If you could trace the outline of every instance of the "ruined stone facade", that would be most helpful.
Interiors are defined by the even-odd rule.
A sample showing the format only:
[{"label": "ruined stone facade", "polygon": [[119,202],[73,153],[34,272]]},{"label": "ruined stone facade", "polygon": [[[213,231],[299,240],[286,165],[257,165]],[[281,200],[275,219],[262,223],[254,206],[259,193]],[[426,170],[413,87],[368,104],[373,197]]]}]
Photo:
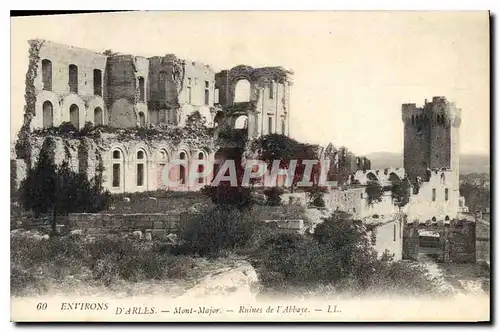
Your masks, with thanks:
[{"label": "ruined stone facade", "polygon": [[39,40],[30,40],[30,63],[26,79],[26,104],[25,117],[30,129],[57,126],[64,122],[70,122],[77,128],[83,127],[85,122],[94,122],[106,123],[107,115],[104,99],[105,87],[103,83],[106,70],[107,56],[83,49],[75,48]]},{"label": "ruined stone facade", "polygon": [[218,103],[224,110],[230,110],[231,115],[227,124],[233,128],[246,130],[248,137],[253,138],[263,135],[274,133],[289,135],[290,131],[290,92],[292,84],[292,72],[281,67],[254,68],[247,66],[240,65],[229,70],[225,70],[215,75],[215,87],[218,92]]},{"label": "ruined stone facade", "polygon": [[[220,161],[241,153],[245,146],[244,141],[270,132],[289,133],[289,98],[292,72],[279,67],[255,68],[240,66],[217,74],[209,65],[178,58],[172,54],[147,58],[128,54],[117,54],[107,50],[103,54],[42,40],[30,40],[29,65],[26,77],[26,94],[25,120],[16,143],[16,160],[12,162],[13,180],[17,186],[26,175],[27,169],[34,166],[46,137],[50,136],[54,143],[51,149],[57,165],[67,160],[72,170],[86,174],[90,178],[101,172],[105,187],[113,193],[159,190],[198,190],[212,180],[212,174],[192,184],[188,183],[189,173],[200,159],[213,164],[216,157]],[[185,160],[185,165],[171,170],[170,180],[182,182],[170,188],[162,184],[163,166],[172,159]],[[88,122],[96,128],[86,137],[53,130],[65,123],[71,123],[76,130],[83,130]],[[221,148],[218,138],[229,130],[229,152]],[[200,114],[203,129],[188,123],[192,114]],[[235,131],[244,140],[233,144]],[[142,129],[148,137],[137,135]]]}]

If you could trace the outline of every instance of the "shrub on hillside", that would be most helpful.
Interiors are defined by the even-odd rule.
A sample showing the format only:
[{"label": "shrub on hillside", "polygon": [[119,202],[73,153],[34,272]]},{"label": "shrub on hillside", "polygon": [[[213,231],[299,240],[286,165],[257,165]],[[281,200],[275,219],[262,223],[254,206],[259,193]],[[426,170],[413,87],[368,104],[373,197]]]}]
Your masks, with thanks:
[{"label": "shrub on hillside", "polygon": [[374,204],[382,201],[383,191],[383,189],[381,185],[376,181],[369,181],[366,186],[365,191],[367,195],[367,201],[369,205],[373,205]]},{"label": "shrub on hillside", "polygon": [[147,245],[139,240],[123,238],[109,235],[99,236],[93,242],[85,241],[84,237],[61,236],[38,240],[26,235],[11,235],[11,292],[17,296],[29,290],[41,293],[47,291],[46,284],[63,282],[67,276],[72,275],[82,278],[87,282],[95,282],[110,286],[119,280],[134,282],[156,279],[169,278],[185,278],[194,266],[194,262],[190,257],[182,256],[174,256],[159,243]]},{"label": "shrub on hillside", "polygon": [[245,209],[251,207],[253,204],[252,188],[248,187],[236,186],[232,186],[226,183],[221,183],[217,186],[213,186],[207,185],[201,189],[202,193],[209,197],[214,204],[224,206],[231,206],[240,209]]},{"label": "shrub on hillside", "polygon": [[272,206],[276,206],[281,205],[282,201],[281,195],[285,192],[284,191],[281,187],[272,187],[264,190],[264,192],[263,192],[267,199],[266,200],[266,204]]},{"label": "shrub on hillside", "polygon": [[336,292],[364,293],[371,292],[390,292],[402,294],[441,294],[437,284],[428,274],[426,270],[418,266],[405,262],[393,262],[391,255],[385,254],[379,260],[369,241],[366,228],[360,223],[334,214],[321,224],[317,226],[313,235],[283,234],[278,234],[273,238],[268,238],[258,251],[257,256],[264,266],[259,277],[268,290],[289,291],[294,288],[299,289],[304,287],[314,289],[321,285],[331,285]]},{"label": "shrub on hillside", "polygon": [[248,215],[231,206],[218,206],[204,214],[200,214],[188,222],[185,226],[182,232],[182,237],[185,242],[185,246],[190,248],[192,252],[203,256],[208,255],[210,256],[219,254],[223,250],[229,250],[244,246],[250,238],[254,229],[252,220],[248,219]]},{"label": "shrub on hillside", "polygon": [[308,187],[305,189],[309,204],[316,207],[325,207],[324,194],[328,192],[328,191],[327,187],[319,186],[315,184],[315,185]]}]

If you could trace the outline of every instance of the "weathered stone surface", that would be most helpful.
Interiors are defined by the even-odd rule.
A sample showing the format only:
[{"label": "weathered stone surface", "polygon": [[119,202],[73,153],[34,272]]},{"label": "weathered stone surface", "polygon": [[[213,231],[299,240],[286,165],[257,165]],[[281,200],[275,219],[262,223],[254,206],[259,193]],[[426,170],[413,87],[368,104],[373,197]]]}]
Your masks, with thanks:
[{"label": "weathered stone surface", "polygon": [[259,288],[258,285],[259,280],[255,270],[247,261],[238,261],[232,263],[230,267],[222,267],[210,273],[203,278],[192,288],[187,290],[179,299],[201,298],[227,296],[237,299],[243,303],[246,301],[254,301]]}]

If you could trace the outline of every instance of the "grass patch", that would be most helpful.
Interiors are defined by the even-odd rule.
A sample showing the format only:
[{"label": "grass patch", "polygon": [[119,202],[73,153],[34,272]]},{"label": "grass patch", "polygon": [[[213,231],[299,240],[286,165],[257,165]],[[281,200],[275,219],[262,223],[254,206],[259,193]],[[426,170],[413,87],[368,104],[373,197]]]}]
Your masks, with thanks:
[{"label": "grass patch", "polygon": [[138,282],[150,280],[173,279],[186,278],[194,266],[194,260],[187,256],[171,254],[168,246],[158,241],[152,243],[128,238],[122,238],[116,235],[107,235],[98,237],[95,241],[89,241],[82,237],[53,237],[48,239],[36,240],[31,237],[23,235],[11,235],[11,291],[13,295],[22,295],[28,293],[42,294],[48,291],[47,284],[64,282],[68,277],[79,279],[83,283],[97,285],[101,284],[110,287],[122,280],[130,282]]}]

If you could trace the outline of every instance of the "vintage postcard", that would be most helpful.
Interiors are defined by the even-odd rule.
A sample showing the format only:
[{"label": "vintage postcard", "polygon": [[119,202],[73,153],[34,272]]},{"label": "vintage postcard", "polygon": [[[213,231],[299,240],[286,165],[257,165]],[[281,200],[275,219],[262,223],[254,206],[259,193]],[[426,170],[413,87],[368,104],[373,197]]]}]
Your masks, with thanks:
[{"label": "vintage postcard", "polygon": [[484,322],[490,321],[490,13],[486,11],[357,11],[240,11],[155,11],[11,17],[11,189],[10,256],[11,321],[22,322]]}]

